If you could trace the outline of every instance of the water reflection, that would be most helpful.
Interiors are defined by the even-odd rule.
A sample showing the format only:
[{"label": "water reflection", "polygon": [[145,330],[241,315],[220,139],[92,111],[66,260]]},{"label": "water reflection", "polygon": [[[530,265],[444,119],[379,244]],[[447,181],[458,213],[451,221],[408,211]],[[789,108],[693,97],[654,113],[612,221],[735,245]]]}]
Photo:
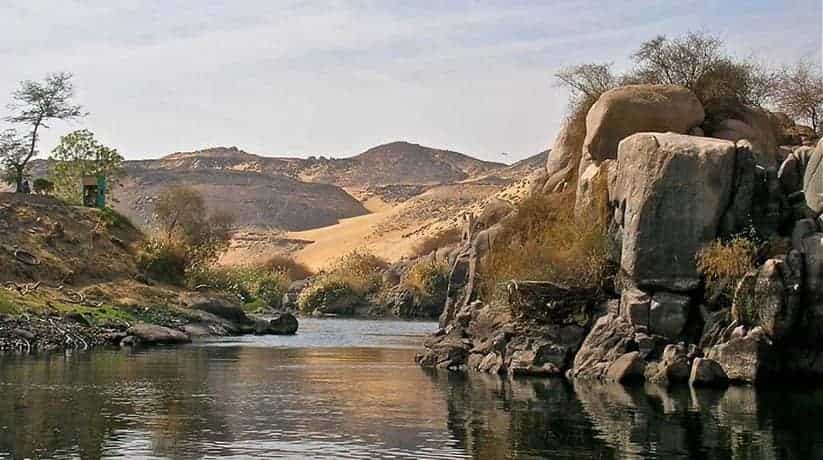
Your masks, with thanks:
[{"label": "water reflection", "polygon": [[[750,388],[694,391],[685,386],[668,389],[656,386],[628,388],[537,379],[501,379],[493,376],[421,370],[412,364],[413,350],[396,348],[388,341],[384,346],[287,348],[226,343],[144,351],[111,351],[38,357],[0,356],[0,458],[190,458],[215,457],[254,458],[695,458],[819,458],[823,455],[823,392],[811,390],[756,391]],[[311,344],[310,336],[299,339]]]}]

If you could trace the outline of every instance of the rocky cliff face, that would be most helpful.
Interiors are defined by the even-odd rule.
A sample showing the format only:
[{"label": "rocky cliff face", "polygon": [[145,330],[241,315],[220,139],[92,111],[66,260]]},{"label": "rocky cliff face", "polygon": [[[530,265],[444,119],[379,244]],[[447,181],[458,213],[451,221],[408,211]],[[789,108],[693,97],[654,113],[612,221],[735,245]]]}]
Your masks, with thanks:
[{"label": "rocky cliff face", "polygon": [[[823,367],[817,363],[823,329],[823,228],[820,223],[823,143],[814,148],[795,146],[776,147],[774,139],[794,139],[786,123],[766,123],[783,117],[744,107],[738,113],[752,115],[722,123],[716,139],[702,136],[703,109],[684,88],[653,86],[622,89],[606,93],[588,114],[582,153],[563,151],[568,161],[547,162],[559,169],[548,172],[551,191],[558,187],[557,174],[568,175],[565,165],[580,157],[576,207],[592,206],[594,193],[605,193],[611,218],[607,234],[612,260],[619,267],[612,292],[596,299],[552,283],[511,282],[504,297],[479,301],[473,287],[477,264],[485,253],[469,241],[454,262],[449,294],[440,329],[417,359],[422,365],[498,372],[549,375],[628,382],[646,380],[660,382],[690,381],[695,385],[762,382],[787,376],[823,377]],[[734,287],[731,305],[724,304],[709,293],[696,261],[697,252],[713,241],[745,233],[770,242],[757,258],[757,266]],[[538,314],[513,316],[525,299]],[[597,180],[606,183],[605,192],[590,186]],[[569,135],[562,131],[557,140],[562,145]],[[489,237],[487,232],[480,232],[474,239]],[[742,128],[732,134],[726,127]],[[736,133],[749,133],[751,140]]]}]

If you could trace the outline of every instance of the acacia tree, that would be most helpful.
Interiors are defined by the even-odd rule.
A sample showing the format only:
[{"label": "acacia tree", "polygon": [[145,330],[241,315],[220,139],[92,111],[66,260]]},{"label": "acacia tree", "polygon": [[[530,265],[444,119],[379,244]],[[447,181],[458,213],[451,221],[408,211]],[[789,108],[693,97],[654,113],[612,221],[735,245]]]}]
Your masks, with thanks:
[{"label": "acacia tree", "polygon": [[800,61],[792,67],[782,69],[779,75],[774,96],[774,101],[778,109],[796,118],[810,123],[817,134],[823,120],[823,75],[818,67],[807,61]]},{"label": "acacia tree", "polygon": [[202,195],[196,190],[190,187],[182,186],[175,186],[164,190],[157,198],[155,202],[154,214],[158,224],[167,241],[179,242],[186,251],[189,266],[201,266],[214,262],[221,252],[227,248],[231,237],[231,231],[234,221],[233,216],[225,212],[220,211],[208,213]]},{"label": "acacia tree", "polygon": [[6,117],[6,121],[28,127],[29,131],[25,136],[26,150],[22,155],[16,155],[7,161],[7,167],[11,169],[17,192],[21,192],[26,168],[29,162],[37,153],[36,148],[40,129],[48,127],[47,123],[51,120],[67,120],[85,116],[81,106],[72,104],[71,100],[75,94],[70,73],[57,73],[47,75],[42,82],[24,80],[12,95],[12,100],[8,107],[12,112],[11,116]]},{"label": "acacia tree", "polygon": [[2,168],[3,181],[11,185],[18,183],[18,178],[20,178],[19,182],[22,183],[22,178],[25,171],[18,171],[14,165],[18,165],[28,152],[24,141],[14,129],[8,129],[0,133],[0,168]]},{"label": "acacia tree", "polygon": [[77,130],[62,137],[58,146],[53,150],[50,158],[56,161],[53,173],[54,194],[68,202],[78,204],[82,203],[82,188],[81,184],[83,176],[92,175],[104,175],[107,180],[106,194],[110,195],[119,178],[123,175],[122,163],[123,159],[117,150],[103,145],[96,140],[91,132],[87,130]]}]

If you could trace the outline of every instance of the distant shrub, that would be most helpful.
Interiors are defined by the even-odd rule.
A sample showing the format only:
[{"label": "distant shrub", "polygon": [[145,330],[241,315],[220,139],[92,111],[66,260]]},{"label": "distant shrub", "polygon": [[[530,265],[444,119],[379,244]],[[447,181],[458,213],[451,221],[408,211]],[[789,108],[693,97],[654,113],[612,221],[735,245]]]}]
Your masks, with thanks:
[{"label": "distant shrub", "polygon": [[185,247],[181,244],[173,240],[161,238],[154,238],[145,241],[137,252],[137,262],[138,268],[153,278],[165,282],[176,285],[184,285],[187,269],[191,263]]},{"label": "distant shrub", "polygon": [[449,269],[446,264],[430,261],[421,260],[416,263],[410,268],[401,281],[404,286],[420,297],[429,297],[433,296],[443,289],[448,283]]},{"label": "distant shrub", "polygon": [[724,306],[730,306],[736,288],[739,282],[747,273],[755,268],[755,261],[758,250],[757,243],[745,237],[737,236],[726,242],[716,240],[701,249],[696,256],[697,267],[699,272],[706,278],[706,292],[709,299]]},{"label": "distant shrub", "polygon": [[590,290],[594,293],[600,292],[606,279],[610,274],[610,267],[607,261],[605,229],[606,218],[603,206],[595,205],[588,215],[575,217],[573,207],[573,191],[554,194],[539,194],[526,199],[519,204],[515,213],[503,222],[502,230],[495,240],[502,243],[495,244],[481,262],[479,270],[481,296],[491,299],[498,284],[512,279],[542,281],[551,281],[564,284],[572,288]]},{"label": "distant shrub", "polygon": [[354,290],[349,279],[342,278],[333,274],[324,274],[313,280],[311,284],[300,293],[297,299],[297,305],[299,310],[304,313],[310,314],[319,308],[327,307],[348,299],[352,299],[361,295]]},{"label": "distant shrub", "polygon": [[296,261],[287,255],[278,254],[273,256],[272,256],[260,265],[261,268],[271,271],[281,271],[286,273],[290,280],[301,280],[309,278],[313,273],[309,267],[302,263]]},{"label": "distant shrub", "polygon": [[135,229],[134,225],[130,220],[130,219],[111,208],[105,208],[98,211],[100,219],[108,229]]},{"label": "distant shrub", "polygon": [[291,281],[284,271],[275,271],[254,267],[230,267],[226,268],[212,268],[204,269],[198,268],[187,272],[187,283],[190,288],[202,286],[232,294],[245,303],[261,303],[265,306],[276,309],[281,308],[283,295],[286,291]]},{"label": "distant shrub", "polygon": [[368,252],[361,250],[355,250],[341,257],[330,266],[328,273],[333,275],[336,280],[346,282],[352,290],[361,295],[372,292],[379,288],[382,277],[382,272],[388,267],[388,263],[384,260]]},{"label": "distant shrub", "polygon": [[49,195],[53,193],[55,186],[53,182],[47,179],[43,178],[38,178],[33,181],[32,185],[32,189],[34,193],[44,195]]},{"label": "distant shrub", "polygon": [[449,228],[438,232],[425,238],[416,245],[413,250],[413,255],[418,257],[423,256],[446,246],[459,242],[462,237],[462,231],[458,228]]}]

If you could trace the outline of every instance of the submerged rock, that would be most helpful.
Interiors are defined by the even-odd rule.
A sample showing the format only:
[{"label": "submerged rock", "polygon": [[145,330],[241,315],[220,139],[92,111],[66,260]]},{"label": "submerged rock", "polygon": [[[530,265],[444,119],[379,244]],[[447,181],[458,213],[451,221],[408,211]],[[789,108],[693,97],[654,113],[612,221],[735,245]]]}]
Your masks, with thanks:
[{"label": "submerged rock", "polygon": [[158,325],[145,323],[138,323],[128,329],[126,332],[129,336],[133,337],[135,342],[146,345],[167,344],[174,344],[189,343],[191,340],[188,334],[178,330]]}]

